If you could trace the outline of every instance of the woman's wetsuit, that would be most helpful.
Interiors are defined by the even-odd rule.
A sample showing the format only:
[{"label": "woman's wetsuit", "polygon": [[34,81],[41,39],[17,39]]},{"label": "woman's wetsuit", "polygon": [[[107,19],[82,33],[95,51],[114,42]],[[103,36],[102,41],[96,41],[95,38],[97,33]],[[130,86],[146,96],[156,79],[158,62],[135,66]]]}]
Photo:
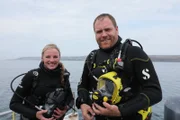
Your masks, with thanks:
[{"label": "woman's wetsuit", "polygon": [[[14,94],[10,102],[10,109],[20,114],[24,117],[28,118],[28,120],[37,120],[36,116],[36,112],[39,111],[33,106],[35,105],[39,106],[43,106],[45,103],[47,93],[50,93],[54,91],[58,88],[62,88],[68,93],[64,104],[68,105],[68,106],[72,107],[74,103],[72,92],[70,87],[69,78],[70,73],[66,70],[65,69],[64,82],[64,87],[61,83],[60,76],[61,71],[60,64],[56,69],[52,70],[47,70],[44,66],[43,62],[41,62],[38,69],[30,70],[23,78],[21,82],[18,86],[15,92],[18,94]],[[30,104],[18,96],[19,95],[31,102],[33,104]],[[38,71],[38,76],[35,76],[35,72],[37,74]]]}]

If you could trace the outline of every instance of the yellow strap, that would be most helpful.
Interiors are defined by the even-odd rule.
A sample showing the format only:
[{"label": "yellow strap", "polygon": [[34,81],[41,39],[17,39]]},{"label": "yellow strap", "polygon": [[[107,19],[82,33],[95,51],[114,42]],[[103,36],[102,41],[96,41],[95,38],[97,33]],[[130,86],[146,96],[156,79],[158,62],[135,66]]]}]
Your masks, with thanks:
[{"label": "yellow strap", "polygon": [[146,119],[152,112],[152,108],[150,107],[149,106],[147,110],[141,110],[137,112],[142,116],[142,120],[146,120]]},{"label": "yellow strap", "polygon": [[94,62],[93,64],[93,68],[96,68],[96,64]]},{"label": "yellow strap", "polygon": [[12,120],[15,120],[15,112],[12,112]]}]

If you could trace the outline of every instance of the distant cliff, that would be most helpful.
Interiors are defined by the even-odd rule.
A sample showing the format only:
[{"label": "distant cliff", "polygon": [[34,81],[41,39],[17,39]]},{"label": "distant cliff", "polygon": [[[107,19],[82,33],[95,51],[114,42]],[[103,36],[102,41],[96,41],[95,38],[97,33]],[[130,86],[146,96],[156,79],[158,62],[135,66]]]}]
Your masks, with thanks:
[{"label": "distant cliff", "polygon": [[[180,62],[180,55],[149,55],[149,56],[153,62]],[[61,60],[68,61],[84,61],[86,58],[86,56],[63,56],[62,55]],[[39,60],[42,58],[38,57],[21,57],[19,58],[15,59],[17,60]]]},{"label": "distant cliff", "polygon": [[152,61],[159,62],[180,62],[180,55],[149,55],[149,57],[150,57]]}]

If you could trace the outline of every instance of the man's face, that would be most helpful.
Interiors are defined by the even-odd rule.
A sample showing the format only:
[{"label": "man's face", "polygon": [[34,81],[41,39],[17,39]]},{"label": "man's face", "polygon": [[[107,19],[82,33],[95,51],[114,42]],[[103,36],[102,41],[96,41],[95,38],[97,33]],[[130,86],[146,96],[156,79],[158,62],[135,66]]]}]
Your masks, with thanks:
[{"label": "man's face", "polygon": [[100,48],[105,49],[111,48],[117,41],[118,39],[118,27],[115,27],[112,22],[108,17],[102,17],[104,18],[97,19],[94,25],[94,30],[96,38],[96,40]]}]

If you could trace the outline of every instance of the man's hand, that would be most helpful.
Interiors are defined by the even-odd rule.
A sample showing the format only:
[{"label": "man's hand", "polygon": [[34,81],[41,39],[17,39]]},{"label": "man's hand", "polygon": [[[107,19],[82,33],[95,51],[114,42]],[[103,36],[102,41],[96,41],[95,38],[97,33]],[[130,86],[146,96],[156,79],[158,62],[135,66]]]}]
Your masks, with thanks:
[{"label": "man's hand", "polygon": [[103,102],[104,107],[97,105],[99,104],[93,103],[93,104],[92,108],[95,114],[99,115],[108,116],[112,116],[116,117],[121,116],[121,114],[117,106],[115,105],[111,105],[106,102]]},{"label": "man's hand", "polygon": [[82,117],[83,115],[84,120],[93,120],[94,119],[94,115],[95,115],[92,109],[89,105],[86,104],[82,104],[80,107],[82,112]]}]

